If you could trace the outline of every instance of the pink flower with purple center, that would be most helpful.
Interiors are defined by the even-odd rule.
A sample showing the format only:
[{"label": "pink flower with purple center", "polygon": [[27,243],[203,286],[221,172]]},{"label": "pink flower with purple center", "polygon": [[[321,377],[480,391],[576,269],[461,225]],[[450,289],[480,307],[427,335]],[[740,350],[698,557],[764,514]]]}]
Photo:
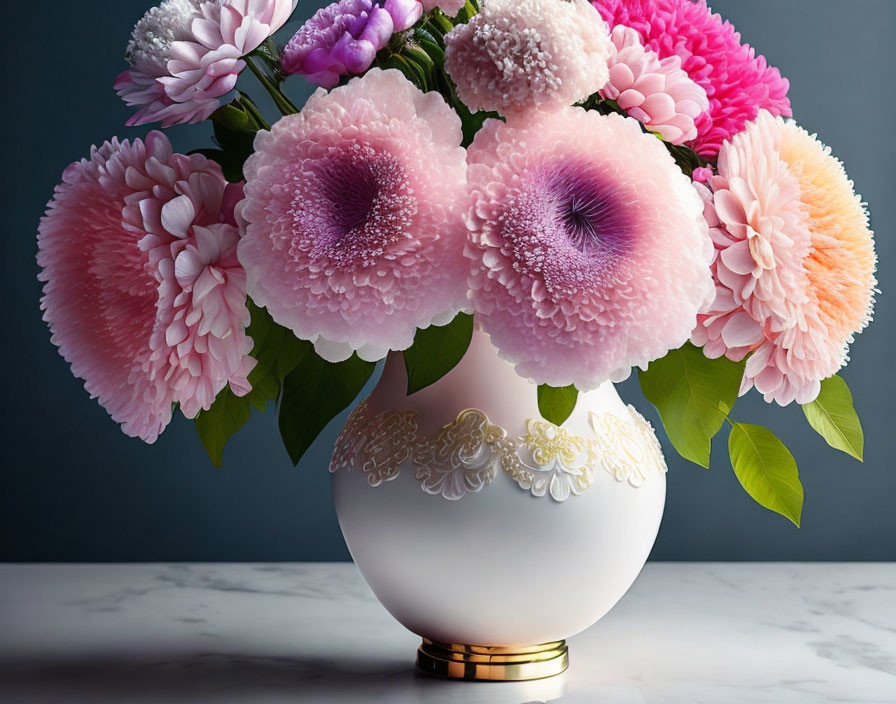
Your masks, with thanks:
[{"label": "pink flower with purple center", "polygon": [[91,157],[68,167],[40,226],[38,261],[45,286],[41,304],[55,344],[72,369],[126,433],[152,443],[170,421],[175,402],[189,418],[210,407],[218,392],[229,384],[238,396],[251,390],[247,377],[256,362],[249,356],[253,341],[244,333],[250,317],[246,306],[246,276],[235,255],[239,236],[233,209],[242,196],[241,185],[227,184],[218,166],[200,155],[175,154],[165,135],[153,131],[144,142],[112,141],[92,150]]},{"label": "pink flower with purple center", "polygon": [[418,0],[341,0],[323,8],[307,21],[286,46],[281,62],[285,74],[303,74],[312,83],[327,88],[335,86],[342,76],[361,74],[371,66],[378,51],[386,47],[393,34],[411,28],[423,14],[423,7]]},{"label": "pink flower with purple center", "polygon": [[644,366],[687,341],[700,309],[714,295],[709,263],[713,252],[701,214],[701,201],[659,140],[643,133],[637,121],[617,115],[604,116],[573,107],[556,112],[529,114],[525,120],[488,122],[469,148],[469,175],[473,202],[467,218],[471,233],[466,253],[474,261],[470,284],[476,316],[502,354],[528,379],[560,387],[573,384],[581,390],[590,390],[605,381],[626,379],[632,366]]},{"label": "pink flower with purple center", "polygon": [[286,117],[256,138],[256,153],[246,162],[246,197],[241,212],[247,223],[238,254],[248,273],[248,289],[254,301],[265,306],[278,323],[291,329],[299,337],[313,342],[318,353],[329,361],[342,361],[356,352],[363,360],[379,360],[390,350],[403,350],[412,345],[417,328],[445,324],[467,306],[465,279],[469,266],[462,253],[466,233],[462,217],[467,204],[466,167],[460,120],[437,92],[422,93],[397,71],[375,69],[328,93],[319,88],[299,114]]},{"label": "pink flower with purple center", "polygon": [[705,158],[715,158],[724,142],[743,130],[746,123],[755,118],[762,107],[774,115],[791,116],[791,107],[787,95],[789,84],[776,68],[772,67],[748,45],[741,43],[741,38],[732,25],[710,10],[705,0],[591,0],[611,28],[621,25],[634,29],[639,34],[642,44],[663,59],[678,55],[683,69],[691,79],[705,89],[711,107],[696,119],[697,137],[691,143],[696,152]]}]

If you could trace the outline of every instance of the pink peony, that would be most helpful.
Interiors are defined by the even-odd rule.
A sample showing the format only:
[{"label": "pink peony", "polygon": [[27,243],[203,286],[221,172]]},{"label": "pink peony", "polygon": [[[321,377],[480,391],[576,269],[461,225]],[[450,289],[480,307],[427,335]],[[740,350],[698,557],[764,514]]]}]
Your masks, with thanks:
[{"label": "pink peony", "polygon": [[462,254],[465,231],[462,219],[466,201],[466,169],[460,120],[436,92],[422,93],[397,71],[375,69],[328,93],[320,89],[309,99],[301,114],[280,119],[271,132],[258,134],[255,153],[246,163],[246,198],[241,215],[249,222],[238,252],[248,274],[250,296],[267,309],[278,323],[292,329],[300,338],[312,340],[320,355],[333,362],[348,358],[355,350],[364,360],[378,360],[390,350],[404,350],[412,344],[417,327],[448,323],[466,304],[465,275],[468,267]]},{"label": "pink peony", "polygon": [[189,417],[210,406],[218,392],[228,383],[239,396],[249,391],[247,375],[255,363],[248,355],[253,343],[245,334],[249,316],[246,306],[245,275],[235,255],[239,235],[234,220],[234,206],[241,196],[241,186],[227,184],[218,166],[199,155],[174,154],[165,135],[153,131],[144,142],[113,141],[91,151],[91,158],[69,166],[40,225],[38,261],[45,286],[41,305],[55,344],[87,389],[122,427],[125,433],[153,443],[171,419],[173,402]]},{"label": "pink peony", "polygon": [[586,0],[486,0],[481,11],[465,24],[460,24],[445,36],[446,52],[445,67],[456,85],[458,97],[472,110],[496,111],[505,116],[535,108],[565,107],[585,99],[603,87],[608,77],[607,60],[612,49],[606,25]]},{"label": "pink peony", "polygon": [[465,4],[465,0],[420,0],[425,11],[430,12],[435,9],[439,9],[449,16],[455,17]]},{"label": "pink peony", "polygon": [[711,108],[696,119],[698,136],[691,144],[702,157],[715,158],[723,142],[741,131],[746,123],[755,118],[761,108],[767,109],[774,115],[791,115],[790,103],[787,95],[789,84],[776,68],[770,67],[762,56],[757,57],[749,45],[741,44],[740,36],[731,24],[709,10],[706,0],[591,0],[611,27],[623,25],[637,30],[643,44],[655,52],[662,59],[673,56],[680,57],[682,67],[694,81],[705,88]]},{"label": "pink peony", "polygon": [[221,100],[234,89],[238,75],[247,66],[241,57],[252,52],[272,35],[289,19],[297,0],[164,0],[161,5],[150,10],[136,25],[126,54],[131,67],[118,76],[114,87],[126,103],[140,109],[126,122],[130,126],[159,121],[163,127],[206,120],[221,104]]},{"label": "pink peony", "polygon": [[872,238],[864,208],[839,163],[825,147],[799,127],[764,112],[721,149],[717,175],[708,180],[708,187],[699,186],[716,253],[713,269],[717,290],[713,304],[700,317],[692,338],[711,357],[725,356],[738,361],[749,355],[742,392],[754,386],[770,401],[808,403],[818,395],[821,380],[834,374],[845,363],[848,344],[870,319],[875,261]]},{"label": "pink peony", "polygon": [[679,145],[697,138],[696,120],[709,106],[705,90],[689,78],[688,74],[681,69],[681,59],[676,55],[661,60],[654,52],[643,47],[635,30],[619,25],[611,33],[613,49],[609,62],[609,81],[600,92],[602,97],[613,100],[631,116],[642,122],[649,131],[657,133],[667,142]]},{"label": "pink peony", "polygon": [[378,51],[387,46],[393,34],[411,28],[422,16],[423,8],[417,0],[387,0],[380,2],[373,0],[340,0],[320,9],[300,29],[287,45],[281,61],[284,73],[305,75],[310,82],[325,88],[335,87],[343,75],[360,75],[372,65]]},{"label": "pink peony", "polygon": [[643,367],[687,341],[702,306],[712,298],[713,286],[709,266],[712,248],[701,213],[701,200],[660,141],[643,133],[637,121],[618,115],[603,116],[574,107],[551,113],[536,112],[519,121],[488,121],[469,148],[469,175],[473,201],[467,221],[471,234],[466,254],[474,261],[470,284],[476,316],[502,354],[527,378],[559,387],[574,384],[583,392],[607,380],[620,381],[628,376],[633,365]]}]

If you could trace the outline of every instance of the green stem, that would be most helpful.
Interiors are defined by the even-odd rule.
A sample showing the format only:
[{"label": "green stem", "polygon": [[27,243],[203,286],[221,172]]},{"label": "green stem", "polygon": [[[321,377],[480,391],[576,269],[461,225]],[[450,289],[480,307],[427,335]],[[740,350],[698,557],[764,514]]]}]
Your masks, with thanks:
[{"label": "green stem", "polygon": [[271,127],[260,112],[255,104],[247,94],[240,93],[240,103],[246,110],[256,123],[259,128],[270,131]]},{"label": "green stem", "polygon": [[247,56],[244,59],[251,70],[258,80],[267,91],[280,111],[283,115],[297,114],[299,110],[280,90],[269,77],[257,67],[251,57]]}]

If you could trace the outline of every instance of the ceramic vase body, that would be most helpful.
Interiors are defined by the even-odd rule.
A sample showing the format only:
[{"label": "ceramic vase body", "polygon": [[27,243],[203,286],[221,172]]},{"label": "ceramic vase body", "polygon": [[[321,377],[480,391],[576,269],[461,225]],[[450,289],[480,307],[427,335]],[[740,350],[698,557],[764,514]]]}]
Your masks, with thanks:
[{"label": "ceramic vase body", "polygon": [[445,643],[510,648],[560,641],[584,630],[601,618],[627,591],[645,563],[657,535],[665,500],[665,463],[650,425],[621,401],[611,383],[579,396],[574,412],[560,429],[540,419],[535,386],[517,375],[511,365],[500,358],[488,338],[477,330],[468,353],[456,368],[434,385],[408,397],[405,365],[401,354],[390,355],[377,388],[351,417],[337,444],[331,466],[337,515],[352,556],[377,598],[401,624],[424,638]]}]

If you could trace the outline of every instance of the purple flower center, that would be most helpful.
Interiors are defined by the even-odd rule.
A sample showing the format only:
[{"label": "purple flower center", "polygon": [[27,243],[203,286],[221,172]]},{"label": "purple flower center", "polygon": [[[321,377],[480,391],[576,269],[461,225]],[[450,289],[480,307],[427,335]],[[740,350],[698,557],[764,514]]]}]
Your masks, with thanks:
[{"label": "purple flower center", "polygon": [[633,247],[635,215],[626,204],[617,182],[600,173],[594,164],[564,160],[544,164],[530,173],[527,184],[522,187],[517,200],[508,209],[504,217],[504,235],[511,245],[517,270],[524,274],[542,279],[550,293],[565,296],[611,283],[616,277],[619,267]]},{"label": "purple flower center", "polygon": [[379,152],[367,145],[351,144],[347,149],[332,152],[312,164],[296,177],[312,181],[311,186],[293,206],[293,215],[297,239],[293,245],[308,253],[311,259],[338,270],[351,271],[372,266],[385,256],[395,255],[400,248],[399,243],[409,238],[408,230],[417,212],[417,203],[406,168],[393,154]]}]

